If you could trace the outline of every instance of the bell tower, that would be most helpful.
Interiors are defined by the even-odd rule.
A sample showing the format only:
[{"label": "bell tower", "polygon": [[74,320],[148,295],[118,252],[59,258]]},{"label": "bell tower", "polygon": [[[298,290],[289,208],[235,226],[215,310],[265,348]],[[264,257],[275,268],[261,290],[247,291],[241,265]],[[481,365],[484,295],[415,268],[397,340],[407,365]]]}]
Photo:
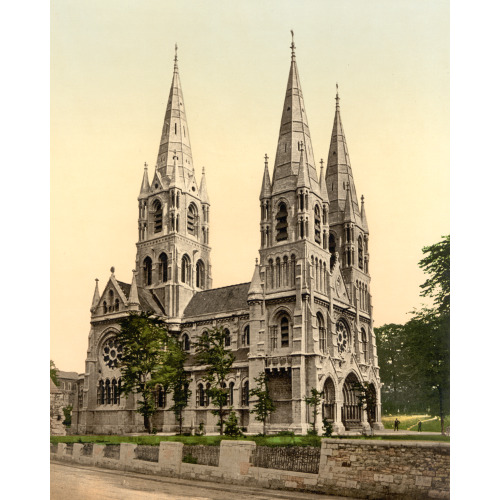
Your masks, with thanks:
[{"label": "bell tower", "polygon": [[184,309],[196,291],[212,288],[209,237],[209,220],[210,206],[204,167],[198,187],[192,156],[183,95],[180,81],[176,45],[173,77],[161,135],[157,160],[151,184],[149,180],[148,167],[146,163],[138,201],[139,207],[136,270],[138,285],[151,290],[153,298],[160,303],[171,323],[179,323]]}]

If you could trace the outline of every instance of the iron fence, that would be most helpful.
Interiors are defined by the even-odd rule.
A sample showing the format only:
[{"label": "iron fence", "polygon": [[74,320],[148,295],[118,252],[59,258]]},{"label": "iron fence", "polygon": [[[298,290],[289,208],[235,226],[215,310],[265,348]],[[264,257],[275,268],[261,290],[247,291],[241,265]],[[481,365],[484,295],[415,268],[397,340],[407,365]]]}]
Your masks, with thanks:
[{"label": "iron fence", "polygon": [[159,446],[149,445],[137,445],[136,450],[136,459],[152,462],[159,462]]},{"label": "iron fence", "polygon": [[202,465],[219,466],[220,446],[194,445],[184,445],[183,450],[183,462],[194,463]]},{"label": "iron fence", "polygon": [[318,447],[300,447],[296,446],[288,447],[277,447],[257,446],[253,465],[258,467],[301,472],[317,474],[319,471],[320,455],[321,449]]}]

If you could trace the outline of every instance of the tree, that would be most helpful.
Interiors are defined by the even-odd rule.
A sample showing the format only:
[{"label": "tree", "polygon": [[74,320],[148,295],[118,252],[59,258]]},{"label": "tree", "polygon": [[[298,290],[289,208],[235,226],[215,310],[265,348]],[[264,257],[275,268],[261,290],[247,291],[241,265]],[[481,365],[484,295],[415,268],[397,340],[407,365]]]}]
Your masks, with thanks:
[{"label": "tree", "polygon": [[440,315],[449,314],[450,308],[450,235],[442,237],[441,241],[435,244],[422,249],[425,256],[419,263],[419,267],[430,276],[421,286],[422,290],[421,295],[425,297],[428,296],[434,298],[434,302],[435,312]]},{"label": "tree", "polygon": [[242,436],[243,434],[238,424],[238,420],[236,415],[234,411],[231,411],[227,420],[225,427],[224,434],[229,436],[234,437]]},{"label": "tree", "polygon": [[195,358],[198,364],[205,366],[205,374],[203,380],[210,383],[210,388],[206,391],[217,408],[211,412],[219,418],[220,435],[223,435],[224,418],[228,411],[224,408],[227,404],[228,389],[226,387],[226,381],[232,367],[234,360],[234,356],[230,351],[225,348],[226,335],[224,329],[218,327],[202,333],[197,342],[192,342],[195,349]]},{"label": "tree", "polygon": [[265,372],[261,372],[258,377],[254,378],[256,385],[257,386],[249,391],[249,396],[256,398],[253,408],[250,412],[256,415],[255,419],[263,423],[263,435],[266,435],[266,424],[272,412],[276,411],[276,408],[269,394],[267,384],[267,377]]},{"label": "tree", "polygon": [[310,406],[313,410],[313,424],[312,433],[317,434],[316,424],[317,418],[318,413],[319,415],[319,405],[321,404],[323,396],[323,391],[319,391],[315,388],[311,388],[311,394],[309,397],[305,396],[304,400],[308,406]]},{"label": "tree", "polygon": [[131,393],[141,394],[142,398],[138,403],[137,412],[143,416],[145,429],[150,434],[152,430],[151,419],[156,410],[155,399],[155,387],[158,375],[167,361],[167,352],[165,348],[168,342],[168,333],[166,325],[160,320],[145,312],[139,313],[131,312],[128,316],[120,320],[120,330],[116,335],[116,339],[122,346],[122,357],[119,366],[122,378],[121,391],[125,396]]},{"label": "tree", "polygon": [[154,379],[155,384],[159,383],[164,386],[166,393],[172,393],[173,404],[168,410],[174,412],[176,419],[179,423],[179,434],[182,434],[183,420],[183,412],[188,403],[191,392],[189,389],[189,383],[191,379],[188,372],[183,368],[188,354],[182,349],[181,344],[176,337],[168,337],[167,342],[165,360]]},{"label": "tree", "polygon": [[72,414],[73,405],[69,405],[63,408],[63,410],[64,418],[63,423],[66,427],[70,427],[71,426]]},{"label": "tree", "polygon": [[50,377],[53,382],[56,386],[60,386],[60,382],[58,378],[58,372],[59,370],[57,369],[53,360],[50,360]]}]

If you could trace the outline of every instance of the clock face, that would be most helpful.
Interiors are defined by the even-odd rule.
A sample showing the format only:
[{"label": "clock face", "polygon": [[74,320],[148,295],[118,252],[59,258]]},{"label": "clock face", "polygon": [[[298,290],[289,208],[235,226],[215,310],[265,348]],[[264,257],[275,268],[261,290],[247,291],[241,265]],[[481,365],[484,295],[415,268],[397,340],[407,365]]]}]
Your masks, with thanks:
[{"label": "clock face", "polygon": [[105,364],[110,368],[117,368],[118,364],[122,357],[122,347],[115,339],[110,339],[104,344],[103,349],[103,359]]},{"label": "clock face", "polygon": [[348,342],[348,336],[347,329],[344,323],[340,321],[338,321],[336,326],[337,342],[339,353],[342,353],[346,351]]}]

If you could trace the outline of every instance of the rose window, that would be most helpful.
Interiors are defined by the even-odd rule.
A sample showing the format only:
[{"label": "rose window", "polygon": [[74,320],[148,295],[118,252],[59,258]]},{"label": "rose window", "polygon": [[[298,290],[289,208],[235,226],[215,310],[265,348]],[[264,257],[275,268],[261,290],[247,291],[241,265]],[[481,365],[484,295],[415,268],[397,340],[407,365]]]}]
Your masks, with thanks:
[{"label": "rose window", "polygon": [[342,353],[346,351],[348,343],[348,333],[346,325],[343,322],[339,321],[336,326],[337,342],[339,353]]},{"label": "rose window", "polygon": [[118,364],[122,357],[122,345],[115,340],[111,339],[104,344],[103,349],[103,359],[106,365],[111,368],[117,368]]}]

